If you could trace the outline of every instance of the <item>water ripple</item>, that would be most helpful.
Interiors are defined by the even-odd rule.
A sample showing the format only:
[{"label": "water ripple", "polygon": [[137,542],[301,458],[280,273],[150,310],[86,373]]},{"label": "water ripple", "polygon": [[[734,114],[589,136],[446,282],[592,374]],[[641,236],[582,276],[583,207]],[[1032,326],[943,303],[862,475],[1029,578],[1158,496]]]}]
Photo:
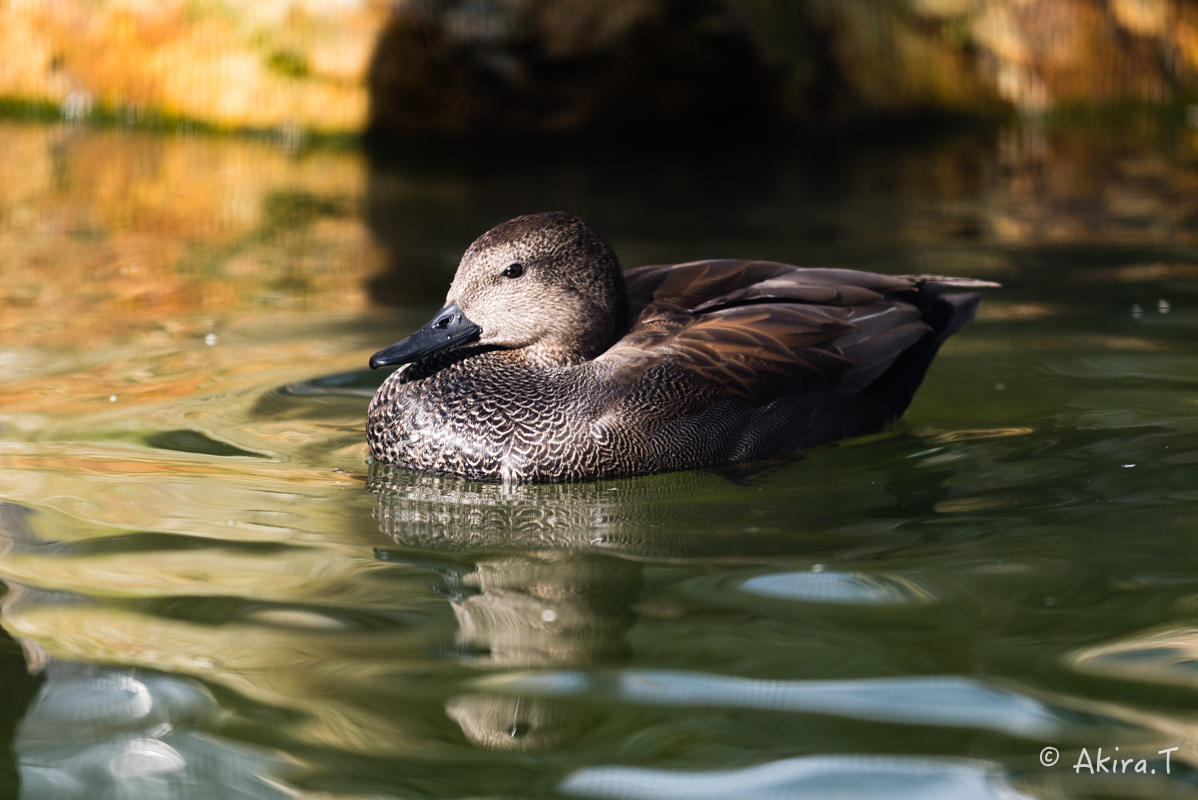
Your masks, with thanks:
[{"label": "water ripple", "polygon": [[818,714],[878,722],[992,730],[1027,739],[1049,738],[1063,734],[1066,726],[1064,719],[1039,701],[1008,690],[963,677],[943,676],[804,681],[760,680],[672,670],[630,670],[619,673],[610,687],[571,671],[524,674],[490,679],[484,682],[493,688],[549,694],[576,694],[586,690],[611,691],[620,702],[683,707],[714,706]]},{"label": "water ripple", "polygon": [[968,797],[977,800],[1029,800],[1029,796],[1012,787],[994,764],[961,759],[833,755],[793,758],[737,770],[686,772],[624,767],[593,767],[581,769],[568,776],[558,788],[568,794],[593,797],[662,800],[682,799],[689,800],[751,798],[758,800],[785,800],[810,797],[863,798],[886,798],[890,800],[957,800]]},{"label": "water ripple", "polygon": [[1080,671],[1110,677],[1156,684],[1168,684],[1190,687],[1198,686],[1198,628],[1172,628],[1114,642],[1079,652],[1071,658],[1073,666]]}]

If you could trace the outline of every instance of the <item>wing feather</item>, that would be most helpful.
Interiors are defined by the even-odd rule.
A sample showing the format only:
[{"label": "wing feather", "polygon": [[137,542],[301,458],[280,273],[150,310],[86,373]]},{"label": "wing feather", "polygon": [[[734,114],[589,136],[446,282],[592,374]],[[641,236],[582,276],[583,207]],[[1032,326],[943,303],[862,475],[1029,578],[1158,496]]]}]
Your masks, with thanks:
[{"label": "wing feather", "polygon": [[854,364],[849,358],[822,347],[854,327],[833,315],[824,315],[802,306],[754,305],[728,308],[704,315],[654,306],[645,311],[650,320],[644,327],[637,327],[599,359],[635,370],[637,376],[660,362],[668,361],[729,394],[763,402],[782,393],[811,391],[832,385]]},{"label": "wing feather", "polygon": [[633,382],[654,366],[668,363],[726,394],[764,403],[782,394],[816,391],[848,380],[862,389],[879,377],[901,353],[932,330],[921,318],[923,304],[947,288],[994,286],[988,282],[928,275],[894,276],[838,269],[804,269],[772,261],[711,260],[672,265],[652,265],[625,272],[633,326],[627,335],[601,357]]}]

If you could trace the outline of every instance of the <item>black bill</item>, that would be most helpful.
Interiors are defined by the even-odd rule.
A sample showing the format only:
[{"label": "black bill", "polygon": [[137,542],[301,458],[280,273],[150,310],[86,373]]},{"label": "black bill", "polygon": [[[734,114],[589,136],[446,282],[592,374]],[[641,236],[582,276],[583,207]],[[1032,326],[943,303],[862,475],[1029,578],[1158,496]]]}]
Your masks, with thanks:
[{"label": "black bill", "polygon": [[481,328],[466,317],[457,304],[453,303],[440,310],[429,323],[413,334],[397,343],[376,353],[370,358],[369,365],[372,369],[409,363],[470,341],[480,333]]}]

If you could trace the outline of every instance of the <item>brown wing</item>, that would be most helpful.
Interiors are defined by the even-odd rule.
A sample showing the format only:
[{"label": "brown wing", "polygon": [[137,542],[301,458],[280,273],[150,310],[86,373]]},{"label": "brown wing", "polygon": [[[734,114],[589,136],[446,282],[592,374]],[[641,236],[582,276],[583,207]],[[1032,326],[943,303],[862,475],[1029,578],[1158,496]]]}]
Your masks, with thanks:
[{"label": "brown wing", "polygon": [[923,289],[929,299],[948,285],[978,286],[981,282],[926,276],[891,276],[836,269],[803,269],[775,262],[720,260],[643,267],[625,273],[633,322],[630,332],[601,358],[619,366],[627,379],[633,381],[654,365],[673,363],[725,394],[765,402],[784,393],[806,393],[847,381],[864,388],[885,371],[901,352],[927,334],[931,328],[920,319]]},{"label": "brown wing", "polygon": [[799,306],[761,305],[727,308],[704,315],[653,305],[644,309],[634,329],[600,358],[621,365],[628,378],[638,377],[653,366],[668,361],[728,394],[762,402],[781,393],[811,391],[834,384],[854,363],[850,360],[821,346],[854,327],[828,314]]}]

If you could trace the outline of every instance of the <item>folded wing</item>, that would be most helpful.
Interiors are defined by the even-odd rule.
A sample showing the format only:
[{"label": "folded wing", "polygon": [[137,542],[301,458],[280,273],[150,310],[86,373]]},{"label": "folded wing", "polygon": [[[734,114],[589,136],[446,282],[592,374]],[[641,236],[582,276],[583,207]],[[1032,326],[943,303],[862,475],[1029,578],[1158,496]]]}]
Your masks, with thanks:
[{"label": "folded wing", "polygon": [[[623,365],[627,380],[634,380],[653,367],[668,362],[721,392],[763,404],[781,395],[811,392],[848,382],[863,390],[883,375],[904,351],[929,335],[941,340],[938,329],[946,326],[927,313],[945,288],[995,286],[985,282],[936,276],[892,276],[837,269],[802,269],[773,261],[714,260],[675,265],[648,266],[626,272],[632,324],[630,332],[600,359]],[[948,322],[958,328],[971,317],[977,301],[949,303]]]}]

